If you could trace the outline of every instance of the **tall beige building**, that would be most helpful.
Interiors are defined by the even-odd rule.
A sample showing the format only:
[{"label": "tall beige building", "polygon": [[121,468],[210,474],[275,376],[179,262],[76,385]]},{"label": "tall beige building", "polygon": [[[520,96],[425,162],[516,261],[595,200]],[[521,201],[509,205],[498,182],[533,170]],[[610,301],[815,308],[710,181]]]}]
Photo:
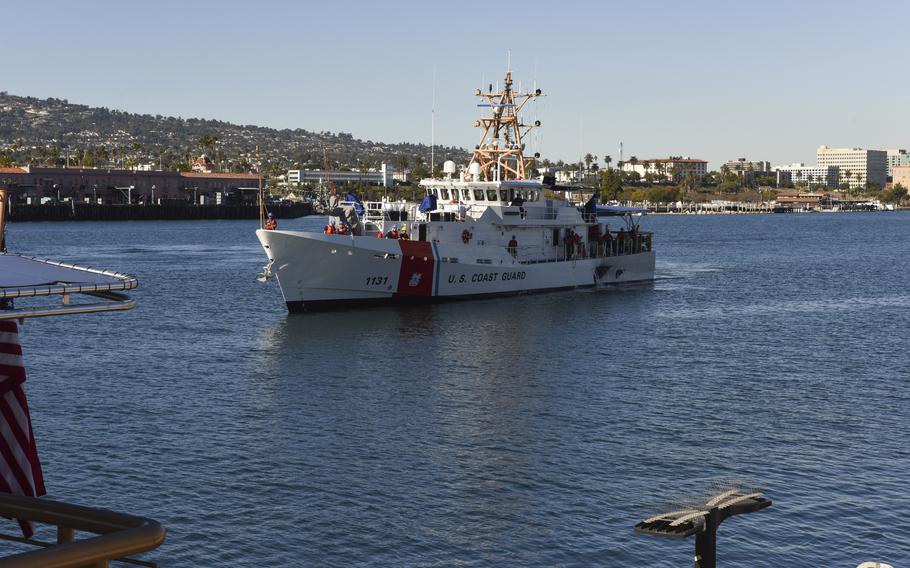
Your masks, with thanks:
[{"label": "tall beige building", "polygon": [[826,146],[820,146],[817,151],[817,166],[822,167],[838,166],[839,170],[840,183],[848,183],[851,189],[866,187],[866,182],[872,182],[880,188],[884,186],[887,176],[887,154],[885,150],[870,150],[858,148],[830,148]]}]

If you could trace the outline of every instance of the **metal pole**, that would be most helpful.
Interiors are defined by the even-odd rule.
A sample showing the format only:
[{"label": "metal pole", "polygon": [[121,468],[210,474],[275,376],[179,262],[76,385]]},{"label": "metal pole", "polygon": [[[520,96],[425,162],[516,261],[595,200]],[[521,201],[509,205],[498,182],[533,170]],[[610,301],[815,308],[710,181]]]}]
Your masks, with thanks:
[{"label": "metal pole", "polygon": [[8,194],[6,189],[0,189],[0,253],[6,252],[5,239],[5,234],[6,216],[8,207],[7,196]]},{"label": "metal pole", "polygon": [[695,549],[695,568],[716,568],[716,534],[720,519],[719,509],[715,507],[705,516],[705,525],[703,531],[696,536]]},{"label": "metal pole", "polygon": [[[262,181],[261,164],[261,159],[259,153],[259,147],[258,144],[256,148],[257,156],[257,166],[258,188],[259,207],[260,229],[264,229],[265,225],[266,213]],[[325,147],[323,147],[324,151],[325,153]]]}]

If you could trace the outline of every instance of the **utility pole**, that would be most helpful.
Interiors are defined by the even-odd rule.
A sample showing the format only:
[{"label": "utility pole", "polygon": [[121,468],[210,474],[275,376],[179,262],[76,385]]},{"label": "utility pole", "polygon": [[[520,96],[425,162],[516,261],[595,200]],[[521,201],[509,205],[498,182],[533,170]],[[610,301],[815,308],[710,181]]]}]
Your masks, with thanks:
[{"label": "utility pole", "polygon": [[435,169],[435,114],[436,92],[436,69],[434,65],[433,76],[432,103],[431,110],[431,168],[430,177],[433,177]]},{"label": "utility pole", "polygon": [[266,216],[264,196],[262,180],[261,163],[261,159],[258,145],[256,146],[257,160],[258,190],[259,204],[260,229],[265,229],[265,220]]},{"label": "utility pole", "polygon": [[4,188],[0,190],[0,253],[6,253],[5,238],[5,233],[6,217],[8,209],[8,191]]}]

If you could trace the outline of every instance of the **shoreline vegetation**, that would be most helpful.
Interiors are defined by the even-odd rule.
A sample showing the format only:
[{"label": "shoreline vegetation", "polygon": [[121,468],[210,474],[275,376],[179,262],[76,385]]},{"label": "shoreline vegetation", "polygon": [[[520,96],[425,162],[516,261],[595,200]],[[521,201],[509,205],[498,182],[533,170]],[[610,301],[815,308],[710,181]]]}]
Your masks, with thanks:
[{"label": "shoreline vegetation", "polygon": [[[395,186],[386,188],[360,183],[338,184],[341,191],[353,191],[365,200],[396,199],[421,200],[424,194],[418,184],[419,179],[441,176],[445,159],[465,163],[470,154],[466,149],[437,145],[432,164],[430,146],[408,143],[391,144],[356,139],[349,133],[316,132],[235,125],[220,121],[144,115],[73,104],[64,99],[21,97],[0,92],[0,168],[27,166],[191,171],[201,154],[209,159],[214,172],[261,173],[269,192],[275,196],[313,198],[325,188],[287,183],[287,170],[330,168],[337,172],[375,172],[383,162],[395,170]],[[843,172],[840,180],[828,187],[813,179],[779,180],[776,171],[755,171],[751,163],[733,170],[725,164],[717,171],[695,174],[658,160],[656,164],[630,156],[626,161],[614,161],[611,156],[588,153],[576,161],[542,159],[533,163],[529,178],[554,174],[561,184],[587,187],[589,194],[597,190],[601,202],[648,203],[658,209],[680,203],[693,205],[696,210],[715,208],[718,201],[742,204],[740,209],[773,202],[781,195],[821,194],[822,209],[852,209],[859,202],[877,202],[891,207],[910,206],[907,189],[900,185],[882,187],[863,179],[863,172]],[[623,170],[623,164],[645,165],[646,174]],[[797,208],[813,206],[796,200]],[[571,191],[584,195],[585,189]]]}]

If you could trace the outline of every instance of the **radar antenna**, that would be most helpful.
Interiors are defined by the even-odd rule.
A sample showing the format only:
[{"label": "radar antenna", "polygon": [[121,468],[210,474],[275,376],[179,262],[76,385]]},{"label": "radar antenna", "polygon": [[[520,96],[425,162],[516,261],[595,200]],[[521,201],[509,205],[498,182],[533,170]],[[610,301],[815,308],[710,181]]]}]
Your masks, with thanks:
[{"label": "radar antenna", "polygon": [[494,92],[492,86],[486,93],[477,88],[475,95],[485,100],[477,106],[490,110],[489,116],[481,116],[474,124],[483,131],[480,140],[468,165],[468,172],[472,171],[472,166],[475,162],[480,167],[475,169],[484,180],[489,181],[522,180],[527,178],[530,169],[539,154],[529,157],[523,155],[525,137],[531,129],[540,126],[539,119],[532,124],[522,124],[519,113],[527,102],[543,94],[539,88],[531,92],[513,91],[511,71],[507,69],[503,90]]}]

